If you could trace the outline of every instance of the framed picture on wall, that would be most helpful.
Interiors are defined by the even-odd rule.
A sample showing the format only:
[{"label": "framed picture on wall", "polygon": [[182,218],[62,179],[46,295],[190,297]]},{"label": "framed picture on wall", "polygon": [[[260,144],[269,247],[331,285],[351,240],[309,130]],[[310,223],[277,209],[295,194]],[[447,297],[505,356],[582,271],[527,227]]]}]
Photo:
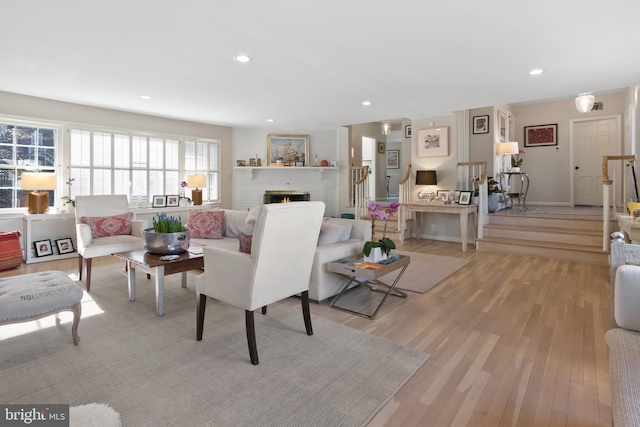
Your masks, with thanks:
[{"label": "framed picture on wall", "polygon": [[412,135],[411,130],[412,129],[411,125],[405,125],[405,138],[411,138]]},{"label": "framed picture on wall", "polygon": [[418,131],[418,151],[417,153],[418,157],[448,156],[448,127],[441,127],[439,128],[422,129]]},{"label": "framed picture on wall", "polygon": [[473,134],[482,134],[489,133],[489,115],[484,115],[482,116],[474,116],[473,119]]},{"label": "framed picture on wall", "polygon": [[309,164],[308,156],[309,154],[309,135],[268,135],[267,142],[267,166],[277,166],[279,161],[281,165],[286,164],[292,165],[299,161]]},{"label": "framed picture on wall", "polygon": [[557,124],[546,124],[548,125],[526,126],[524,127],[525,147],[550,146],[558,145],[557,136]]},{"label": "framed picture on wall", "polygon": [[386,154],[386,165],[387,169],[399,169],[399,150],[388,150]]},{"label": "framed picture on wall", "polygon": [[378,142],[377,145],[377,152],[380,154],[384,154],[386,150],[386,144],[383,142]]}]

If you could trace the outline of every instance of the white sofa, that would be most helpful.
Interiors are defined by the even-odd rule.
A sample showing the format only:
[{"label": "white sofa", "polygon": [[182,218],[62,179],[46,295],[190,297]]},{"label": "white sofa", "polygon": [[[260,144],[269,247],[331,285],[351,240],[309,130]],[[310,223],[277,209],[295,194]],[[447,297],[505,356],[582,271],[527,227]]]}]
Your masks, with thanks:
[{"label": "white sofa", "polygon": [[[327,271],[326,263],[335,260],[361,252],[365,242],[371,239],[371,225],[369,221],[332,218],[325,218],[315,255],[311,275],[309,290],[309,297],[312,301],[319,302],[336,295],[341,287],[345,282],[343,278]],[[254,222],[257,216],[257,210],[245,211],[223,209],[224,215],[222,229],[223,239],[209,239],[191,238],[191,242],[207,246],[211,245],[228,249],[239,250],[238,232],[252,234]],[[348,231],[349,224],[351,228],[348,238],[339,242],[324,244],[327,239],[327,234],[322,234],[328,229],[332,229],[329,233],[339,231],[337,226],[348,227],[343,231]],[[343,238],[348,236],[343,234]]]}]

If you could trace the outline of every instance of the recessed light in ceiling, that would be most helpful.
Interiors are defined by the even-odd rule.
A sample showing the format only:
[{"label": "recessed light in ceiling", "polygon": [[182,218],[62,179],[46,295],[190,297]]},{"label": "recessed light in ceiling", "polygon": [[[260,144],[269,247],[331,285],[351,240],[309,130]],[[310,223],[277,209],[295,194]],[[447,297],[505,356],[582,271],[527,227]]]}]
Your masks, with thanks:
[{"label": "recessed light in ceiling", "polygon": [[364,101],[363,100],[362,105],[367,106],[369,106],[373,103],[370,101]]},{"label": "recessed light in ceiling", "polygon": [[529,72],[530,75],[538,75],[543,73],[545,71],[541,69],[534,69]]},{"label": "recessed light in ceiling", "polygon": [[251,61],[252,59],[252,58],[246,55],[239,55],[234,58],[237,62],[246,63]]},{"label": "recessed light in ceiling", "polygon": [[267,119],[267,122],[274,122],[274,119]]},{"label": "recessed light in ceiling", "polygon": [[145,95],[141,95],[140,98],[144,100],[150,100],[151,98],[151,96]]}]

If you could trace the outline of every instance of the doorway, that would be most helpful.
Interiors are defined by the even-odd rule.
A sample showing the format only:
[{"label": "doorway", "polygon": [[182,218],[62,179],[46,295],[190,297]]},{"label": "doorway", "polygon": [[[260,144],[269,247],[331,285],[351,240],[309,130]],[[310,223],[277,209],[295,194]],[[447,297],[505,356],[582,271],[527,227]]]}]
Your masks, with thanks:
[{"label": "doorway", "polygon": [[[593,120],[588,119],[571,121],[573,168],[573,195],[574,205],[602,206],[603,202],[602,167],[602,158],[606,155],[619,155],[621,151],[620,128],[620,118],[618,116],[603,119]],[[614,176],[615,181],[620,182],[621,176]]]},{"label": "doorway", "polygon": [[369,176],[367,179],[369,196],[371,200],[376,200],[376,140],[373,138],[362,136],[362,166],[369,166]]}]

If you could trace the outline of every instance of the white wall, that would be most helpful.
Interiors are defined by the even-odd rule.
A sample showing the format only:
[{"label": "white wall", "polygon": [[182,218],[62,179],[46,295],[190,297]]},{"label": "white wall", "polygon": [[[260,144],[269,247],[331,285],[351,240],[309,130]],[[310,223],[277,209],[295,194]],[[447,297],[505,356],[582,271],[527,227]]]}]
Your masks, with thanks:
[{"label": "white wall", "polygon": [[[339,194],[338,188],[339,182],[339,170],[327,169],[320,174],[320,168],[306,167],[296,167],[257,169],[241,168],[234,168],[234,198],[233,208],[243,210],[248,209],[263,203],[263,195],[266,190],[301,190],[308,191],[312,201],[323,201],[326,206],[325,216],[339,216],[338,202]],[[280,135],[309,135],[309,157],[312,163],[317,155],[318,161],[326,160],[330,163],[339,159],[338,148],[338,130],[312,130],[264,128],[236,128],[234,134],[234,144],[235,150],[233,160],[234,165],[237,160],[246,160],[248,165],[249,159],[257,156],[262,159],[262,164],[266,167],[267,149],[267,138],[269,134]]]}]

